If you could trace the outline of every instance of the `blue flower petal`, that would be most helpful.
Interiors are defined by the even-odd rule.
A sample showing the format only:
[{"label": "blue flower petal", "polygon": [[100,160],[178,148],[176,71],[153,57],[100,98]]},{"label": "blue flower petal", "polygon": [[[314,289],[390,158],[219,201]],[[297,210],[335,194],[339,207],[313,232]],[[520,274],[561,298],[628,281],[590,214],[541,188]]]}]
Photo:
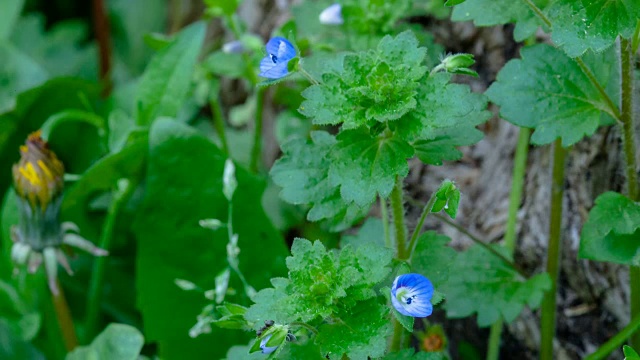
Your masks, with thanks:
[{"label": "blue flower petal", "polygon": [[259,75],[266,78],[277,79],[287,75],[288,71],[287,65],[290,60],[296,57],[296,50],[292,44],[287,40],[281,37],[274,37],[268,41],[266,45],[267,55],[261,60],[260,67],[261,71]]},{"label": "blue flower petal", "polygon": [[260,347],[261,349],[263,354],[267,354],[271,353],[276,350],[278,346],[268,347],[266,345],[272,335],[270,334],[266,336],[261,340]]},{"label": "blue flower petal", "polygon": [[342,25],[344,22],[341,11],[342,9],[340,4],[336,3],[323,10],[319,16],[319,20],[321,24],[330,25]]},{"label": "blue flower petal", "polygon": [[391,291],[391,299],[393,305],[401,314],[414,317],[424,317],[429,316],[432,312],[433,308],[431,301],[434,291],[433,285],[427,278],[419,274],[405,274],[397,277],[394,282]]}]

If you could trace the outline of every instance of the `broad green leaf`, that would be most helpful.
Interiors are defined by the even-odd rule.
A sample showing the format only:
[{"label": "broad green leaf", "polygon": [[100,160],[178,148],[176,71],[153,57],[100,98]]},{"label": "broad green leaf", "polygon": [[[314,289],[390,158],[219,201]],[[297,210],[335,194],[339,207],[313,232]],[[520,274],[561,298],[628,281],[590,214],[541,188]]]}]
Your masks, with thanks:
[{"label": "broad green leaf", "polygon": [[[524,1],[498,0],[466,0],[465,2],[454,7],[451,19],[454,21],[468,21],[472,20],[476,26],[490,26],[511,23],[515,23],[514,35],[515,41],[522,41],[533,35],[539,26],[544,24]],[[539,8],[545,8],[549,0],[535,0],[533,1]],[[461,1],[449,1],[446,5],[454,5]]]},{"label": "broad green leaf", "polygon": [[640,244],[638,240],[640,236],[640,203],[635,202],[621,194],[613,192],[607,192],[597,197],[595,205],[591,210],[587,221],[582,229],[579,253],[579,257],[600,261],[605,261],[629,265],[640,265]]},{"label": "broad green leaf", "polygon": [[[526,305],[535,310],[540,304],[545,291],[549,290],[551,286],[550,277],[545,273],[536,275],[530,278],[526,279],[497,256],[477,245],[473,245],[468,249],[458,254],[454,262],[450,267],[449,278],[439,289],[448,296],[444,305],[448,317],[455,318],[467,317],[477,312],[477,326],[484,327],[489,326],[501,318],[506,322],[510,322],[518,316]],[[506,255],[505,248],[494,246],[495,250]]]},{"label": "broad green leaf", "polygon": [[[161,356],[165,359],[206,358],[221,358],[228,348],[211,344],[247,343],[248,335],[238,331],[230,331],[213,327],[211,333],[193,339],[188,336],[189,329],[196,323],[196,317],[208,302],[200,293],[183,291],[173,283],[175,279],[186,279],[204,288],[215,288],[215,276],[226,267],[228,237],[226,227],[213,231],[199,226],[199,220],[208,218],[227,219],[228,204],[222,192],[223,170],[226,159],[220,150],[205,137],[187,126],[167,119],[160,119],[152,125],[149,136],[149,152],[146,171],[146,183],[143,203],[137,214],[134,227],[137,239],[136,277],[137,289],[137,304],[142,313],[146,340],[158,342]],[[267,286],[271,277],[284,274],[283,262],[287,252],[283,239],[269,221],[260,204],[264,183],[241,167],[235,166],[239,190],[233,196],[233,230],[238,234],[239,268],[253,287],[260,288]],[[242,291],[235,295],[227,294],[226,300],[245,305],[248,299]],[[230,288],[243,289],[238,277],[232,273]]]},{"label": "broad green leaf", "polygon": [[2,339],[2,346],[0,346],[0,357],[4,360],[22,360],[26,359],[33,360],[46,360],[45,356],[32,344],[22,339],[13,331],[8,323],[4,319],[0,318],[0,339]]},{"label": "broad green leaf", "polygon": [[442,165],[444,161],[455,161],[461,159],[463,154],[456,148],[459,146],[466,146],[474,144],[481,140],[483,136],[482,132],[473,127],[451,127],[453,128],[441,129],[434,131],[435,136],[433,139],[416,141],[413,145],[416,151],[417,156],[423,163],[434,165]]},{"label": "broad green leaf", "polygon": [[[247,319],[257,324],[262,324],[266,320],[273,320],[279,323],[287,324],[298,321],[305,322],[320,321],[350,311],[355,307],[359,307],[362,302],[377,296],[372,288],[387,277],[391,270],[389,266],[393,255],[391,250],[376,246],[362,246],[356,249],[348,246],[337,252],[328,251],[320,241],[313,242],[297,238],[294,242],[291,250],[292,254],[286,261],[289,272],[289,278],[272,279],[273,288],[262,289],[254,298],[255,304],[249,308],[246,314]],[[346,317],[341,319],[347,321]]]},{"label": "broad green leaf", "polygon": [[[401,314],[394,306],[390,306],[391,312],[396,320],[409,332],[413,332],[414,326],[414,322],[415,318],[414,317]],[[379,290],[385,297],[387,304],[391,304],[391,288],[387,287],[384,287]]]},{"label": "broad green leaf", "polygon": [[548,15],[553,25],[552,40],[570,56],[575,57],[582,55],[588,50],[599,52],[613,45],[619,34],[625,38],[631,38],[640,18],[640,3],[636,0],[559,0],[554,3],[548,11]]},{"label": "broad green leaf", "polygon": [[86,42],[89,36],[89,24],[79,20],[66,20],[55,23],[50,28],[46,28],[46,18],[41,14],[28,14],[27,16],[20,18],[14,27],[11,37],[11,42],[34,61],[40,65],[51,77],[72,76],[93,80],[97,79],[98,69],[97,50],[95,44]]},{"label": "broad green leaf", "polygon": [[[426,78],[418,89],[417,108],[422,110],[409,113],[404,117],[388,125],[395,130],[397,134],[407,141],[412,142],[417,141],[417,145],[421,145],[420,140],[432,141],[440,136],[464,129],[469,129],[485,122],[491,117],[491,113],[486,110],[488,99],[482,94],[472,93],[467,85],[456,84],[450,83],[452,75],[447,73],[440,72]],[[467,143],[470,141],[460,139],[460,143]]]},{"label": "broad green leaf", "polygon": [[435,196],[435,200],[431,210],[431,212],[437,213],[443,210],[453,219],[456,217],[459,204],[460,196],[460,191],[452,181],[447,179],[443,181],[439,188],[434,195]]},{"label": "broad green leaf", "polygon": [[376,299],[371,299],[365,302],[361,302],[353,312],[335,314],[343,321],[323,325],[319,328],[316,343],[320,346],[322,354],[328,354],[330,359],[342,359],[344,355],[353,360],[364,360],[383,356],[386,350],[387,337],[391,334],[392,329],[388,317],[389,310],[387,306],[379,303]]},{"label": "broad green leaf", "polygon": [[357,247],[374,244],[381,247],[385,247],[383,224],[381,220],[370,216],[364,223],[358,231],[356,235],[346,235],[341,238],[341,246],[344,247],[350,245],[357,248]]},{"label": "broad green leaf", "polygon": [[0,2],[0,41],[7,39],[12,29],[22,10],[24,4],[24,0],[7,0]]},{"label": "broad green leaf", "polygon": [[378,194],[384,198],[388,197],[392,190],[397,176],[404,177],[408,174],[408,167],[407,160],[413,156],[414,148],[398,136],[380,137],[372,137],[368,131],[356,130],[342,131],[337,138],[338,142],[332,150],[332,156],[329,174],[329,179],[332,185],[340,187],[340,193],[343,199],[348,202],[353,202],[357,205],[363,207],[370,205],[376,198]]},{"label": "broad green leaf", "polygon": [[13,45],[6,43],[0,43],[0,64],[3,64],[0,68],[0,91],[0,114],[13,110],[16,105],[16,97],[19,93],[39,85],[46,81],[48,77],[48,73],[27,55],[17,49]]},{"label": "broad green leaf", "polygon": [[293,139],[282,146],[283,155],[273,166],[270,173],[275,183],[282,187],[281,197],[286,201],[293,204],[307,204],[311,206],[307,216],[308,221],[316,221],[325,220],[329,222],[332,230],[341,230],[348,227],[357,220],[365,216],[368,211],[368,207],[360,207],[354,204],[347,204],[341,197],[338,187],[329,182],[329,170],[332,162],[331,157],[331,151],[337,142],[334,137],[324,131],[316,131],[311,134],[311,141],[307,141],[301,138]]},{"label": "broad green leaf", "polygon": [[625,356],[625,359],[623,360],[640,360],[640,356],[634,349],[627,345],[623,345],[623,352]]},{"label": "broad green leaf", "polygon": [[90,345],[77,348],[66,356],[66,360],[86,360],[90,359],[101,360],[137,360],[144,343],[144,339],[141,333],[135,328],[129,325],[112,323],[107,326],[106,329],[95,338]]},{"label": "broad green leaf", "polygon": [[[592,135],[601,123],[602,112],[607,110],[605,103],[596,89],[574,61],[559,50],[547,45],[542,44],[521,49],[522,58],[509,61],[497,76],[497,80],[486,92],[490,99],[501,107],[500,113],[503,118],[516,125],[535,129],[531,141],[535,144],[549,144],[557,138],[561,138],[563,147],[571,146],[585,136]],[[584,60],[588,65],[601,63],[615,64],[614,53],[608,52],[596,55],[591,54]],[[600,84],[606,88],[609,82],[620,77],[615,73],[605,72],[601,65],[595,75]]]},{"label": "broad green leaf", "polygon": [[451,241],[447,236],[439,234],[434,231],[427,231],[418,238],[417,243],[411,263],[411,270],[412,272],[421,274],[429,279],[437,290],[441,286],[446,283],[449,277],[450,270],[456,262],[457,252],[452,248],[446,245]]},{"label": "broad green leaf", "polygon": [[108,122],[109,133],[108,138],[109,151],[112,153],[117,153],[124,147],[131,133],[135,128],[135,120],[121,110],[117,109],[109,113]]},{"label": "broad green leaf", "polygon": [[198,22],[182,30],[173,43],[159,51],[153,58],[147,67],[137,88],[136,106],[137,114],[137,125],[149,125],[159,116],[175,117],[186,99],[188,90],[191,83],[191,77],[204,38],[206,26],[203,22]]}]

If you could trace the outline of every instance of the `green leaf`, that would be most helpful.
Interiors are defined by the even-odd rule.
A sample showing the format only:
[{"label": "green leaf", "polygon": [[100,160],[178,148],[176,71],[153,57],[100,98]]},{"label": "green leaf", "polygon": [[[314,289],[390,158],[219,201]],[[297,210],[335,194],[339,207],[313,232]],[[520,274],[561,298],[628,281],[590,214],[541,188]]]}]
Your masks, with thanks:
[{"label": "green leaf", "polygon": [[263,289],[254,297],[255,304],[246,313],[247,320],[261,325],[266,319],[286,324],[297,321],[306,322],[325,319],[358,306],[364,301],[377,296],[371,288],[386,278],[391,270],[389,266],[393,255],[391,250],[376,246],[363,246],[354,250],[351,246],[344,247],[339,253],[327,251],[320,241],[312,243],[304,239],[296,239],[291,248],[292,255],[286,261],[289,272],[289,279],[272,279],[273,288]]},{"label": "green leaf", "polygon": [[342,238],[340,243],[342,247],[349,245],[358,248],[358,247],[373,244],[381,247],[385,246],[384,232],[382,220],[370,216],[364,223],[358,231],[356,235],[344,235]]},{"label": "green leaf", "polygon": [[625,359],[623,360],[640,360],[640,356],[634,349],[627,345],[623,345],[623,352],[625,356]]},{"label": "green leaf", "polygon": [[[501,318],[507,322],[514,320],[520,313],[526,305],[533,309],[537,308],[540,304],[545,291],[549,290],[551,286],[550,277],[545,273],[536,275],[528,279],[524,278],[515,270],[506,264],[498,257],[478,245],[474,245],[465,251],[458,254],[454,262],[451,266],[448,280],[439,289],[448,296],[444,306],[448,317],[455,318],[467,317],[477,312],[477,326],[484,327],[489,326]],[[507,252],[504,248],[497,246],[492,247],[506,256]]]},{"label": "green leaf", "polygon": [[548,11],[548,15],[553,25],[552,40],[570,56],[575,57],[582,55],[588,50],[600,52],[614,44],[616,39],[620,35],[625,38],[631,38],[637,25],[640,14],[640,3],[635,0],[561,0],[555,2]]},{"label": "green leaf", "polygon": [[280,195],[286,201],[292,204],[307,204],[312,205],[306,218],[310,221],[316,221],[325,220],[329,222],[332,230],[338,231],[348,227],[357,220],[365,216],[369,209],[368,207],[360,207],[354,204],[347,204],[341,197],[338,187],[329,182],[329,169],[331,165],[331,150],[336,143],[335,137],[323,131],[316,131],[311,133],[311,142],[301,138],[293,139],[282,146],[283,156],[275,163],[270,172],[275,183],[283,188]]},{"label": "green leaf", "polygon": [[16,21],[20,15],[24,4],[24,0],[10,0],[6,1],[0,2],[0,41],[4,40],[8,37],[11,32]]},{"label": "green leaf", "polygon": [[622,194],[611,192],[607,192],[597,197],[595,205],[591,210],[587,221],[582,229],[579,253],[579,257],[600,261],[605,261],[635,266],[640,265],[640,245],[637,240],[640,235],[640,204],[631,200]]},{"label": "green leaf", "polygon": [[376,49],[345,56],[342,70],[328,72],[322,75],[322,83],[307,88],[302,94],[306,99],[298,110],[306,116],[312,117],[315,124],[343,124],[343,129],[351,129],[363,126],[369,127],[376,123],[396,120],[415,108],[417,103],[416,97],[420,79],[425,75],[427,70],[425,65],[426,49],[420,47],[417,40],[411,31],[405,31],[394,38],[387,36],[382,39]]},{"label": "green leaf", "polygon": [[444,360],[449,358],[442,352],[419,352],[413,353],[416,351],[413,349],[405,349],[398,352],[392,353],[387,354],[382,360]]},{"label": "green leaf", "polygon": [[141,333],[135,328],[131,326],[123,324],[112,324],[107,325],[105,330],[94,339],[90,345],[77,348],[72,352],[67,355],[66,360],[83,360],[88,359],[111,360],[137,360],[144,343],[144,339]]},{"label": "green leaf", "polygon": [[435,201],[431,210],[431,212],[437,213],[444,209],[445,213],[446,213],[454,220],[456,216],[460,198],[460,192],[453,182],[447,179],[443,181],[439,188],[435,194]]},{"label": "green leaf", "polygon": [[427,231],[418,238],[416,247],[412,259],[411,270],[412,272],[421,274],[426,277],[431,281],[436,289],[446,283],[449,277],[449,271],[456,262],[457,252],[452,248],[447,246],[450,240],[447,236],[439,234],[434,231]]},{"label": "green leaf", "polygon": [[[515,41],[522,41],[533,35],[539,26],[544,24],[524,1],[498,0],[466,0],[465,2],[454,7],[451,19],[454,21],[468,21],[472,20],[476,26],[491,26],[510,23],[515,23],[514,35]],[[549,1],[547,0],[534,0],[533,2],[539,7],[544,9]],[[450,0],[447,5],[451,2]]]},{"label": "green leaf", "polygon": [[10,44],[4,43],[0,43],[0,64],[3,64],[0,68],[0,95],[0,113],[2,113],[13,110],[16,104],[16,98],[17,94],[43,83],[48,77],[48,73],[37,63],[28,56]]},{"label": "green leaf", "polygon": [[[500,113],[503,118],[516,125],[535,129],[531,139],[532,143],[541,145],[551,143],[557,138],[561,138],[564,147],[574,144],[584,136],[592,135],[601,123],[601,113],[607,110],[606,104],[590,81],[577,64],[560,50],[547,45],[541,44],[521,49],[522,59],[511,60],[498,74],[497,79],[486,92],[490,99],[501,107]],[[616,64],[613,52],[591,55],[585,58],[587,65],[602,63]],[[618,74],[601,71],[594,74],[598,81],[605,89],[609,82],[619,78]],[[597,68],[602,69],[602,65]]]},{"label": "green leaf", "polygon": [[[394,306],[391,306],[391,312],[396,320],[409,332],[413,332],[414,326],[414,322],[415,318],[414,317],[401,314]],[[389,305],[391,302],[391,288],[387,287],[380,288],[380,292],[384,295],[387,302]]]},{"label": "green leaf", "polygon": [[326,324],[320,327],[316,342],[320,346],[322,353],[327,354],[330,359],[342,359],[344,355],[353,360],[366,360],[383,356],[386,350],[387,337],[392,333],[391,325],[387,317],[389,309],[374,298],[365,302],[359,303],[358,307],[351,313],[337,314],[339,319],[344,320],[331,324]]},{"label": "green leaf", "polygon": [[[160,119],[152,125],[149,136],[149,151],[144,199],[133,224],[137,240],[136,277],[138,307],[141,311],[147,341],[158,341],[161,355],[164,359],[207,358],[223,357],[228,348],[217,346],[211,346],[212,342],[231,344],[247,342],[247,335],[240,332],[213,328],[211,333],[193,339],[188,336],[189,329],[196,323],[196,316],[209,301],[198,292],[185,292],[173,284],[176,278],[188,280],[204,288],[214,288],[216,275],[227,266],[227,228],[214,231],[199,226],[199,220],[208,218],[227,219],[228,204],[222,192],[225,157],[207,138],[185,125],[166,119]],[[270,278],[284,273],[283,262],[287,252],[282,238],[269,221],[260,204],[264,183],[241,167],[235,166],[239,189],[233,197],[233,230],[238,234],[239,266],[248,283],[257,288],[267,286]],[[226,300],[245,305],[248,299],[242,291],[235,295],[227,294]],[[236,275],[231,275],[230,288],[243,289],[242,285]]]},{"label": "green leaf", "polygon": [[385,198],[389,196],[394,185],[396,176],[405,177],[409,170],[407,160],[413,156],[414,148],[398,136],[380,137],[373,137],[366,131],[358,130],[342,131],[337,138],[338,142],[332,151],[332,157],[329,178],[333,186],[339,186],[342,198],[348,202],[354,202],[359,206],[364,207],[371,204],[376,198],[378,194]]},{"label": "green leaf", "polygon": [[187,93],[191,83],[191,77],[204,38],[206,27],[203,22],[198,22],[182,30],[173,43],[159,51],[153,58],[146,69],[138,86],[138,91],[136,99],[137,109],[137,124],[142,125],[149,125],[159,116],[175,117],[182,106],[187,97]]},{"label": "green leaf", "polygon": [[472,128],[487,121],[491,117],[491,113],[486,110],[487,104],[487,98],[482,94],[472,93],[468,85],[454,84],[450,83],[452,75],[447,73],[437,73],[428,77],[418,89],[418,103],[417,108],[422,110],[411,112],[401,119],[388,125],[401,137],[410,142],[422,140],[430,140],[463,128]]},{"label": "green leaf", "polygon": [[437,165],[442,165],[444,161],[455,161],[461,159],[463,155],[457,148],[459,146],[468,146],[476,143],[483,138],[483,133],[474,127],[466,127],[462,126],[436,130],[434,133],[435,137],[432,139],[416,141],[413,145],[415,149],[417,157],[426,164]]},{"label": "green leaf", "polygon": [[204,2],[207,7],[207,13],[214,16],[230,16],[234,14],[241,1],[242,0],[205,0]]}]

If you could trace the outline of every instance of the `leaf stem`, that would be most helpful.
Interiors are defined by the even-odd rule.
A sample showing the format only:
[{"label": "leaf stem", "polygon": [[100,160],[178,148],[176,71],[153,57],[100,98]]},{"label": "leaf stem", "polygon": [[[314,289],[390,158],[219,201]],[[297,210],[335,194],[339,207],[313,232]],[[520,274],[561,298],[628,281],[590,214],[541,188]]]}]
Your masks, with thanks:
[{"label": "leaf stem", "polygon": [[318,85],[320,83],[310,74],[299,64],[298,69],[302,75],[306,78],[314,85]]},{"label": "leaf stem", "polygon": [[404,216],[403,187],[403,179],[399,176],[397,176],[395,185],[390,195],[390,199],[395,232],[396,250],[396,255],[399,260],[407,260],[408,258],[406,243],[406,238],[407,234]]},{"label": "leaf stem", "polygon": [[382,220],[385,245],[388,248],[392,248],[393,244],[392,244],[389,226],[389,216],[388,211],[387,200],[380,196],[379,198]]},{"label": "leaf stem", "polygon": [[224,119],[218,95],[216,93],[216,96],[210,100],[210,107],[212,111],[212,119],[214,127],[220,138],[222,149],[226,156],[229,157],[229,149],[226,134],[224,123]]},{"label": "leaf stem", "polygon": [[[92,275],[90,281],[87,298],[87,307],[85,339],[84,343],[89,343],[92,338],[97,334],[98,323],[101,305],[101,300],[108,257],[96,257],[93,266]],[[118,182],[118,187],[114,194],[114,198],[109,207],[105,222],[102,228],[101,237],[99,247],[109,252],[113,237],[117,216],[122,208],[129,200],[135,189],[137,184],[128,179],[120,179]]]},{"label": "leaf stem", "polygon": [[489,245],[485,242],[472,234],[464,228],[448,219],[446,216],[434,212],[433,216],[453,227],[458,231],[464,234],[468,237],[474,242],[490,253],[502,260],[504,264],[508,266],[520,274],[524,279],[529,278],[528,277],[521,268],[520,268],[512,261],[494,249]]},{"label": "leaf stem", "polygon": [[404,339],[405,330],[403,326],[396,318],[392,316],[393,326],[393,335],[390,346],[390,352],[396,352],[402,349],[404,344],[403,337]]},{"label": "leaf stem", "polygon": [[635,333],[640,326],[640,313],[632,318],[628,325],[619,332],[605,343],[601,346],[593,353],[584,358],[586,360],[597,360],[604,359],[612,352],[619,348],[625,341],[627,339]]},{"label": "leaf stem", "polygon": [[637,52],[640,45],[640,19],[639,19],[633,35],[632,38],[632,53],[634,54]]},{"label": "leaf stem", "polygon": [[562,202],[564,191],[564,173],[565,161],[567,150],[562,147],[560,138],[555,141],[553,149],[553,168],[551,197],[549,241],[547,252],[547,264],[546,269],[551,279],[551,288],[544,296],[541,309],[541,337],[540,360],[553,360],[553,341],[555,334],[556,308],[557,282],[560,268],[561,248],[561,229],[563,206]]},{"label": "leaf stem", "polygon": [[535,3],[534,4],[532,0],[524,0],[524,1],[538,17],[538,18],[544,22],[547,27],[551,28],[552,24],[550,20]]},{"label": "leaf stem", "polygon": [[[523,127],[519,129],[519,136],[514,159],[514,168],[513,168],[511,189],[509,203],[509,208],[504,239],[504,246],[508,249],[510,255],[513,255],[515,248],[517,216],[522,200],[522,195],[523,191],[531,129]],[[500,351],[500,342],[503,325],[503,320],[501,318],[492,325],[488,345],[487,360],[498,360]]]},{"label": "leaf stem", "polygon": [[[637,168],[636,159],[636,147],[634,129],[634,108],[633,104],[634,100],[634,59],[633,46],[631,40],[620,38],[621,89],[621,118],[623,134],[623,146],[626,162],[626,167],[627,193],[629,198],[634,201],[639,201],[639,194]],[[640,315],[640,267],[632,266],[630,268],[630,309],[631,317],[635,318]],[[631,346],[637,349],[640,348],[640,334],[634,334],[631,338]]]},{"label": "leaf stem", "polygon": [[604,89],[595,77],[593,73],[584,62],[581,57],[579,57],[574,59],[581,69],[583,73],[587,76],[589,80],[599,93],[601,97],[606,103],[609,110],[609,114],[613,117],[618,121],[621,121],[620,114],[618,109]]},{"label": "leaf stem", "polygon": [[52,303],[55,310],[56,317],[58,322],[66,350],[70,352],[78,346],[78,342],[71,313],[65,298],[63,289],[56,278],[57,286],[59,290],[58,295],[51,294]]},{"label": "leaf stem", "polygon": [[424,207],[420,218],[414,230],[410,240],[408,249],[409,253],[409,260],[412,257],[417,241],[419,235],[424,224],[426,218],[431,211],[436,200],[436,192],[433,192],[428,202]]},{"label": "leaf stem", "polygon": [[263,115],[264,95],[265,89],[259,87],[256,91],[256,97],[255,120],[253,141],[251,153],[250,164],[250,172],[257,173],[259,169],[259,164],[261,159],[262,145],[262,135]]},{"label": "leaf stem", "polygon": [[293,326],[297,326],[302,327],[308,330],[314,334],[315,335],[319,334],[318,333],[318,330],[311,326],[305,323],[299,322],[293,322],[288,325]]}]

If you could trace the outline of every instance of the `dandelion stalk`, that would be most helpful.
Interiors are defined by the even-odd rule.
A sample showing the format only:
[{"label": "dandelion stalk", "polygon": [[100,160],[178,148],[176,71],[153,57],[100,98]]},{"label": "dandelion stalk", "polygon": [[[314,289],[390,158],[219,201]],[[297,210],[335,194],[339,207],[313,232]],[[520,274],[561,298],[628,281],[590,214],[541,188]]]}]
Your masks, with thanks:
[{"label": "dandelion stalk", "polygon": [[65,348],[68,353],[78,346],[78,341],[71,313],[65,298],[63,288],[57,282],[58,294],[51,293],[52,304],[54,308],[57,321],[60,329],[60,333],[64,342]]},{"label": "dandelion stalk", "polygon": [[[98,323],[100,311],[102,293],[107,262],[107,257],[98,257],[93,264],[93,269],[88,291],[87,302],[86,328],[85,343],[89,343],[92,338],[97,334]],[[118,189],[115,191],[113,200],[109,207],[106,219],[102,229],[100,244],[100,248],[108,251],[110,249],[117,217],[121,209],[128,201],[136,188],[136,184],[127,179],[121,179],[118,183]]]}]

